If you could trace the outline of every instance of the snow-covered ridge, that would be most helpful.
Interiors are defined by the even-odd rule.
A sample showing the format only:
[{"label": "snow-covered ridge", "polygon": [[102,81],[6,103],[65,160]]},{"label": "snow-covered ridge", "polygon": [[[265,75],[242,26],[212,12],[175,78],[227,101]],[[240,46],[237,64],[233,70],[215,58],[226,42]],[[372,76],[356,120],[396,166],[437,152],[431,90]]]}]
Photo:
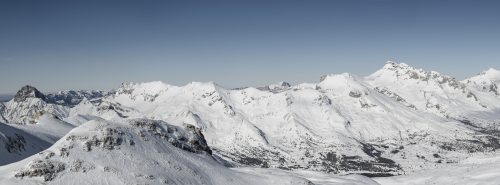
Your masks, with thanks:
[{"label": "snow-covered ridge", "polygon": [[[83,98],[75,105],[48,103],[40,98],[26,98],[22,103],[35,100],[43,105],[37,106],[46,113],[45,106],[61,106],[65,112],[57,117],[76,126],[89,121],[117,123],[127,123],[131,120],[158,120],[152,122],[160,124],[167,123],[182,128],[192,124],[191,130],[202,133],[215,159],[226,166],[240,167],[245,166],[288,169],[303,169],[341,174],[352,173],[374,176],[396,175],[456,162],[467,158],[469,153],[490,152],[499,149],[500,99],[492,93],[483,91],[466,82],[461,82],[450,76],[431,71],[415,68],[403,63],[388,62],[384,67],[368,77],[358,77],[349,73],[325,75],[316,83],[292,85],[284,82],[259,88],[226,89],[213,82],[193,82],[183,86],[170,85],[159,81],[142,83],[124,83],[117,89],[96,98]],[[10,103],[6,103],[3,110],[26,110],[19,108],[9,108]],[[23,112],[13,117],[37,117]],[[143,127],[150,129],[150,123]],[[173,147],[182,145],[170,143]]]},{"label": "snow-covered ridge", "polygon": [[68,91],[60,91],[56,93],[46,95],[46,101],[55,104],[73,107],[74,106],[78,104],[84,99],[92,100],[101,98],[106,95],[106,92],[99,90],[80,90],[78,91],[70,90]]},{"label": "snow-covered ridge", "polygon": [[48,94],[46,95],[42,93],[34,87],[28,85],[23,87],[22,87],[10,101],[4,103],[0,103],[0,122],[19,124],[35,124],[41,116],[45,114],[50,114],[55,116],[60,119],[67,117],[70,108],[78,104],[84,99],[94,100],[102,98],[106,93],[103,91],[61,91],[54,94]]},{"label": "snow-covered ridge", "polygon": [[500,95],[500,89],[499,91],[500,81],[500,71],[492,68],[482,72],[477,75],[464,80],[462,82],[466,83],[473,87],[477,88],[479,90],[484,92],[488,92],[498,96]]},{"label": "snow-covered ridge", "polygon": [[70,184],[77,181],[92,184],[228,184],[287,184],[306,185],[311,183],[303,178],[282,175],[278,176],[250,175],[231,170],[219,164],[209,155],[210,151],[203,138],[197,130],[188,125],[184,129],[159,121],[141,119],[122,122],[111,122],[101,119],[97,119],[83,124],[70,132],[58,142],[48,149],[23,161],[6,166],[0,168],[0,184]]},{"label": "snow-covered ridge", "polygon": [[[317,84],[306,84],[292,85],[285,83],[259,88],[226,89],[212,82],[205,83],[193,82],[183,86],[176,86],[159,82],[137,83],[126,83],[98,103],[87,103],[76,106],[72,115],[83,114],[96,115],[107,119],[144,118],[163,120],[176,125],[190,124],[202,129],[215,155],[226,160],[228,165],[239,166],[244,165],[290,169],[301,168],[340,173],[351,172],[363,173],[368,172],[397,174],[402,170],[412,170],[405,164],[406,158],[427,153],[426,161],[417,157],[416,161],[428,166],[437,161],[454,161],[459,159],[454,151],[465,150],[465,144],[477,151],[489,151],[495,149],[496,145],[490,136],[484,136],[484,130],[473,129],[466,124],[456,121],[468,119],[467,115],[453,116],[454,111],[447,112],[453,101],[469,103],[463,105],[483,108],[474,97],[482,100],[482,95],[467,95],[475,92],[468,89],[465,84],[445,75],[414,68],[405,64],[388,63],[377,73],[391,78],[388,83],[372,76],[364,78],[349,74],[324,75]],[[474,144],[464,142],[450,149],[448,145],[458,140],[478,141]],[[420,89],[427,89],[422,102],[416,94]],[[442,158],[431,161],[427,160],[435,153],[441,153]],[[103,101],[114,106],[109,109],[101,109]],[[412,147],[400,148],[405,143],[419,143]],[[384,86],[387,84],[406,84],[409,86]],[[439,152],[444,147],[451,151]],[[374,79],[381,85],[373,85]],[[481,119],[495,121],[494,115],[491,119]],[[442,99],[435,98],[443,95]]]},{"label": "snow-covered ridge", "polygon": [[392,62],[388,62],[383,68],[370,75],[365,77],[365,81],[372,86],[379,89],[385,89],[395,93],[406,102],[415,106],[416,109],[427,112],[436,114],[443,117],[453,119],[472,124],[475,126],[484,127],[495,123],[496,118],[493,114],[499,110],[498,98],[484,93],[469,83],[459,81],[452,77],[432,71],[427,71],[409,66],[403,63],[400,64]]}]

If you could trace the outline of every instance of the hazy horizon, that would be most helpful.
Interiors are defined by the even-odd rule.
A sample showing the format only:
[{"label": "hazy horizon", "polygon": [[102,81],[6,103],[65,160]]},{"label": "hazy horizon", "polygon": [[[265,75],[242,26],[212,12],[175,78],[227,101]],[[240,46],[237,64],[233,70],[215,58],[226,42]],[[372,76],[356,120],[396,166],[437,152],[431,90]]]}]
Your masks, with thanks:
[{"label": "hazy horizon", "polygon": [[432,1],[357,0],[347,1],[145,1],[0,1],[0,94],[13,94],[24,85],[30,84],[45,92],[64,90],[96,89],[105,90],[116,88],[123,82],[136,82],[159,81],[176,85],[183,85],[193,81],[213,81],[227,88],[263,85],[283,81],[292,83],[317,82],[321,75],[347,72],[360,76],[365,76],[381,68],[387,60],[406,63],[417,68],[436,71],[461,79],[474,75],[489,68],[500,69],[500,40],[499,1]]}]

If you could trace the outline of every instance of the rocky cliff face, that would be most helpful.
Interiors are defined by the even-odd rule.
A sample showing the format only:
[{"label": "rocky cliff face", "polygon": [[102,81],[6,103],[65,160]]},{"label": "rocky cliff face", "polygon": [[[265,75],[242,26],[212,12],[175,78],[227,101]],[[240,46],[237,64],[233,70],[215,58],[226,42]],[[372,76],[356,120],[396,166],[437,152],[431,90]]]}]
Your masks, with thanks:
[{"label": "rocky cliff face", "polygon": [[27,101],[25,100],[32,98],[36,98],[45,101],[46,99],[45,95],[43,94],[34,87],[27,85],[23,87],[16,93],[16,94],[13,100],[16,102],[20,102]]},{"label": "rocky cliff face", "polygon": [[42,93],[35,88],[29,85],[23,87],[17,92],[15,96],[11,101],[3,103],[3,108],[0,108],[0,114],[2,118],[6,123],[21,124],[32,124],[36,123],[41,116],[45,114],[51,114],[61,119],[68,116],[69,107],[49,103],[47,97]]}]

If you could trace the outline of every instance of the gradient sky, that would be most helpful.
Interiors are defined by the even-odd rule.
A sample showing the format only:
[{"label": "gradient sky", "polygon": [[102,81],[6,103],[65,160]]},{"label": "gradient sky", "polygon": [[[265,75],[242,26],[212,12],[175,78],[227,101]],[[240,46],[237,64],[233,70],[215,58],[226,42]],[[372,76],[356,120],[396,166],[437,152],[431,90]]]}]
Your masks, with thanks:
[{"label": "gradient sky", "polygon": [[490,67],[500,69],[500,3],[493,1],[461,1],[457,0],[443,1],[404,0],[286,1],[282,0],[270,1],[155,1],[147,0],[125,1],[28,1],[0,0],[0,93],[16,92],[22,85],[31,84],[46,92],[69,89],[112,89],[127,81],[139,82],[160,80],[171,84],[182,85],[191,81],[213,81],[225,87],[254,86],[283,81],[294,83],[319,81],[320,75],[347,72],[361,76],[369,74],[382,67],[387,60],[393,60],[429,70],[435,70],[461,79],[475,74]]}]

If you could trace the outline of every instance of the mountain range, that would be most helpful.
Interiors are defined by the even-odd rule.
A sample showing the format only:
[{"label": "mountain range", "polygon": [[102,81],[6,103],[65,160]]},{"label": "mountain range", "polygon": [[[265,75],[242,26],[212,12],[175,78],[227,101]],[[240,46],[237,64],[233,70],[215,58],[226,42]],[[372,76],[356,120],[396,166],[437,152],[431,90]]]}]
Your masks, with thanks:
[{"label": "mountain range", "polygon": [[416,68],[403,63],[387,62],[381,69],[365,77],[361,77],[346,73],[320,76],[318,83],[291,84],[284,81],[263,87],[251,87],[228,89],[213,82],[193,82],[183,86],[175,86],[161,82],[133,83],[124,83],[118,88],[108,91],[64,91],[47,95],[30,86],[22,87],[10,101],[0,103],[0,166],[0,184],[25,184],[43,182],[54,184],[67,184],[76,179],[89,179],[90,184],[308,184],[318,183],[299,175],[276,173],[272,175],[264,173],[249,173],[233,169],[258,168],[278,169],[294,172],[304,170],[327,174],[358,175],[351,183],[365,184],[378,183],[362,176],[383,177],[417,173],[423,170],[444,168],[461,163],[475,156],[485,154],[495,154],[500,147],[500,91],[500,70],[490,69],[464,80],[458,80],[448,75]]}]

